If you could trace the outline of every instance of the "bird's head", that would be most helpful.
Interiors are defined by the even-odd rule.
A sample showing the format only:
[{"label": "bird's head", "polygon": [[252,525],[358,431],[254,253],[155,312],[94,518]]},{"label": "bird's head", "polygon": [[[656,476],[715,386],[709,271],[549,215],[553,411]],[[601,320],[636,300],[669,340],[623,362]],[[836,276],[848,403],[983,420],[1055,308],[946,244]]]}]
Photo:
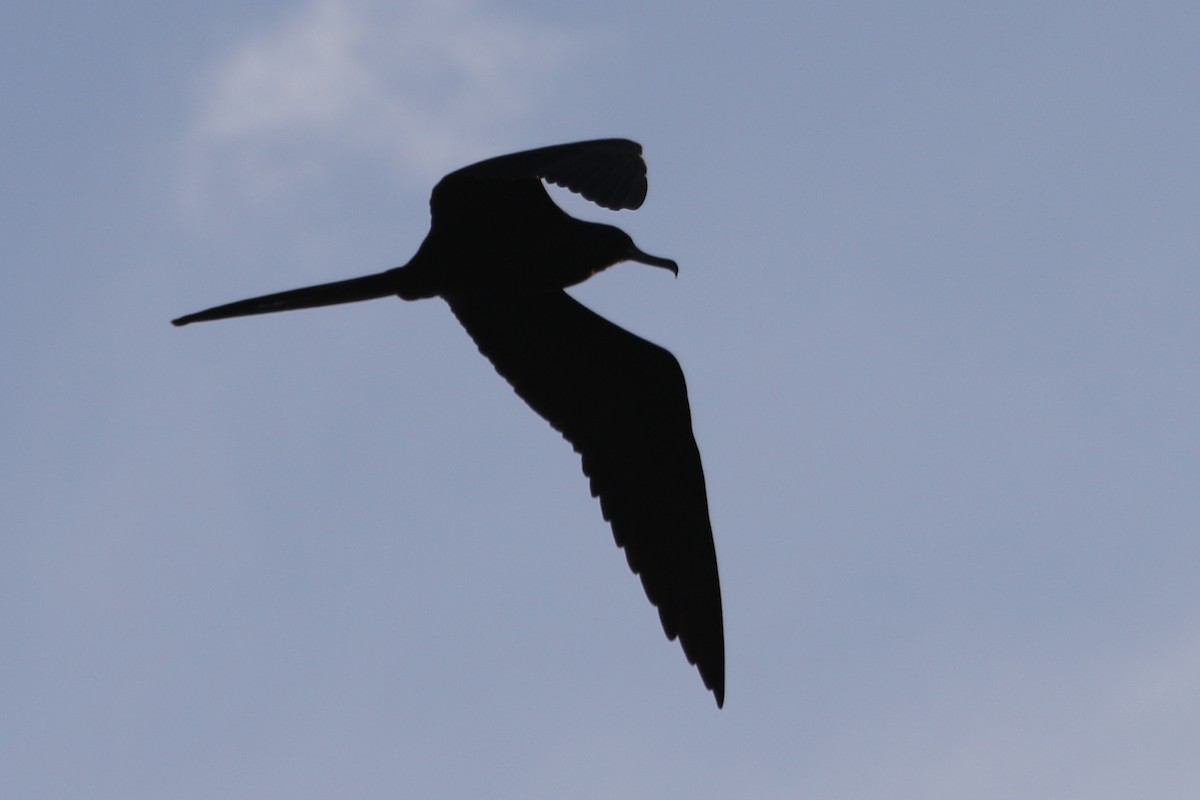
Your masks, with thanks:
[{"label": "bird's head", "polygon": [[606,266],[625,261],[633,261],[667,269],[678,276],[678,266],[674,260],[650,255],[639,249],[628,234],[616,227],[607,225],[596,225],[597,250],[603,255]]}]

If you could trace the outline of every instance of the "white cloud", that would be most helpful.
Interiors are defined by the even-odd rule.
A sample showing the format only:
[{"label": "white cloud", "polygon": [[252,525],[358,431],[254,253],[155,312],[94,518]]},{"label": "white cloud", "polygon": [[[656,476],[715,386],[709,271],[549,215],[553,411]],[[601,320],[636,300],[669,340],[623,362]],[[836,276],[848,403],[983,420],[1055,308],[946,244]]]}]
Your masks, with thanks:
[{"label": "white cloud", "polygon": [[569,35],[536,22],[502,17],[476,0],[417,0],[400,4],[360,0],[312,0],[273,29],[247,38],[215,66],[203,89],[200,107],[188,136],[187,197],[192,204],[203,204],[215,181],[233,181],[229,189],[256,195],[274,195],[322,172],[338,156],[372,160],[428,182],[480,151],[486,133],[490,139],[523,121],[547,93],[572,49]]}]

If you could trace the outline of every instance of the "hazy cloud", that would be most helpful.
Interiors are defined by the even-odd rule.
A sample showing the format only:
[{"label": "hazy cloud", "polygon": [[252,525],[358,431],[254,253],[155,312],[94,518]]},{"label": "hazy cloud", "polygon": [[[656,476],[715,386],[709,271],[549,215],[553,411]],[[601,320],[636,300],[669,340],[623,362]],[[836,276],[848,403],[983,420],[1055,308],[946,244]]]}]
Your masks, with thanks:
[{"label": "hazy cloud", "polygon": [[248,36],[215,65],[204,85],[196,118],[188,135],[186,195],[193,208],[200,206],[216,181],[227,184],[226,189],[258,195],[283,192],[298,181],[317,176],[339,158],[367,159],[429,181],[478,148],[485,131],[492,136],[519,122],[548,93],[553,77],[570,51],[568,34],[540,23],[504,16],[474,0],[426,0],[397,4],[360,0],[313,0],[271,29]]}]

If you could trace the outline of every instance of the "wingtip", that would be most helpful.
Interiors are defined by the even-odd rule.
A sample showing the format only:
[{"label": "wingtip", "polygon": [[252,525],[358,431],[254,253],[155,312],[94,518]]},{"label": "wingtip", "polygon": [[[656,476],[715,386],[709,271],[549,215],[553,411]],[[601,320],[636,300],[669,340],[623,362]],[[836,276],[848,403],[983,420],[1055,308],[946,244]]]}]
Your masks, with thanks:
[{"label": "wingtip", "polygon": [[713,694],[718,709],[722,709],[724,705],[725,693],[724,677],[723,673],[717,680],[710,683],[708,680],[705,680],[705,685]]}]

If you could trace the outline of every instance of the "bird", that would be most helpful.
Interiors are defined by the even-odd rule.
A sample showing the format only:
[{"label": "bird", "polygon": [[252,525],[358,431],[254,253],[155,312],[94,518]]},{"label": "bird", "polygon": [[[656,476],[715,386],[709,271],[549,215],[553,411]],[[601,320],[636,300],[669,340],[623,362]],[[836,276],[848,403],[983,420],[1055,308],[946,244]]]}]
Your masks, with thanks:
[{"label": "bird", "polygon": [[612,211],[640,208],[647,194],[647,172],[640,144],[626,139],[596,139],[533,149],[487,159],[447,174],[432,189],[430,231],[408,264],[371,275],[255,297],[179,317],[176,325],[392,297],[408,300],[441,297],[482,352],[518,395],[573,446],[615,539],[658,613],[668,641],[678,640],[720,709],[724,704],[725,654],[721,591],[702,462],[693,432],[686,383],[678,361],[670,352],[631,333],[591,311],[564,291],[619,262],[633,261],[679,273],[676,261],[646,254],[618,227],[572,218],[552,200],[544,184],[556,184]]}]

